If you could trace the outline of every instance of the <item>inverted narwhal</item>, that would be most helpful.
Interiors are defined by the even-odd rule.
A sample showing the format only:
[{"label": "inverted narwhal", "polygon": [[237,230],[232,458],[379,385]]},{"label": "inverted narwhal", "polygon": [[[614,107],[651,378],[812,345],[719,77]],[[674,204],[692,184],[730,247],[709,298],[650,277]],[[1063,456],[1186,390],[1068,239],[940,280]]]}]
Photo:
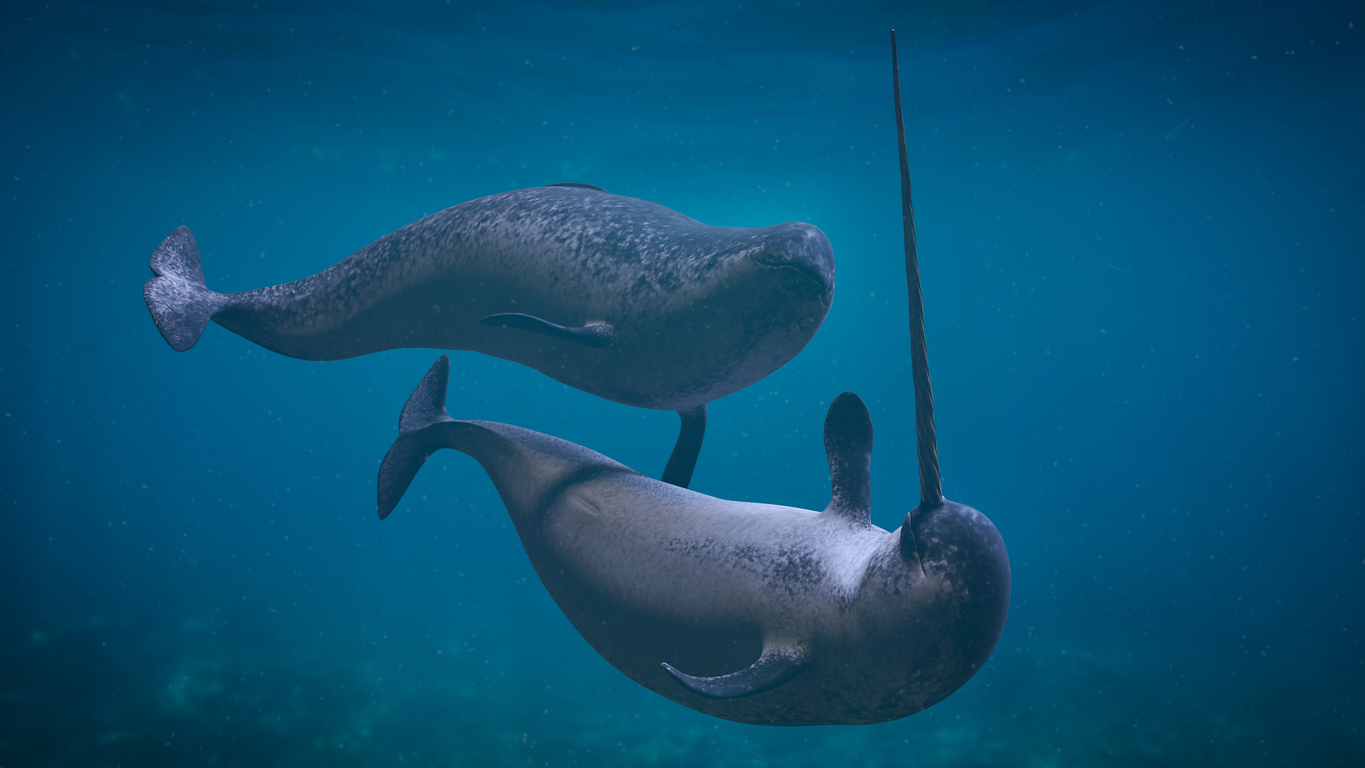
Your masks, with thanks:
[{"label": "inverted narwhal", "polygon": [[448,358],[438,360],[402,409],[399,436],[382,462],[378,482],[379,517],[391,512],[428,456],[442,448],[453,448],[475,457],[495,483],[532,563],[550,594],[583,637],[612,665],[648,689],[704,713],[739,722],[778,725],[878,723],[916,713],[956,691],[982,666],[1000,637],[1009,605],[1010,571],[1005,546],[995,526],[977,510],[943,499],[940,489],[905,144],[897,81],[896,110],[900,144],[922,499],[893,533],[870,524],[871,421],[862,400],[848,392],[832,401],[824,434],[833,495],[824,511],[721,500],[647,478],[587,448],[518,427],[490,422],[453,420],[445,410]]},{"label": "inverted narwhal", "polygon": [[831,305],[835,279],[832,251],[822,231],[806,223],[787,223],[763,228],[709,227],[668,208],[582,184],[561,184],[496,194],[447,208],[391,233],[318,274],[290,283],[225,296],[207,289],[195,239],[183,225],[168,236],[149,260],[156,277],[145,284],[144,297],[159,330],[172,347],[183,352],[195,344],[210,320],[274,352],[309,360],[336,360],[388,349],[417,347],[477,351],[530,366],[567,385],[627,405],[680,412],[682,432],[663,479],[685,487],[689,482],[705,429],[705,404],[758,381],[794,357],[818,330]]}]

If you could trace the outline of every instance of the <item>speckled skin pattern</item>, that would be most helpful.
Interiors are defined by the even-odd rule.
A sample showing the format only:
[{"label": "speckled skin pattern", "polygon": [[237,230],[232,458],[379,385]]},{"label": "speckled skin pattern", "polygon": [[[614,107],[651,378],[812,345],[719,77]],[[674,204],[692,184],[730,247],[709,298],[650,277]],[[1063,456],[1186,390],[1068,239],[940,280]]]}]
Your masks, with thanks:
[{"label": "speckled skin pattern", "polygon": [[[212,321],[278,353],[310,360],[342,359],[388,349],[414,347],[476,351],[528,365],[565,384],[617,402],[654,409],[681,410],[707,403],[756,382],[788,361],[812,338],[830,308],[834,286],[833,256],[827,238],[811,224],[791,223],[756,229],[709,227],[657,204],[590,189],[552,186],[519,190],[485,197],[440,211],[383,237],[325,271],[299,281],[226,296]],[[526,313],[566,327],[606,321],[615,328],[616,343],[600,350],[521,329],[482,326],[479,319],[498,313]]]},{"label": "speckled skin pattern", "polygon": [[[833,403],[825,432],[835,493],[824,512],[718,499],[653,480],[581,446],[521,428],[492,422],[451,420],[443,409],[418,419],[411,404],[405,412],[405,432],[389,453],[417,456],[409,474],[387,491],[384,469],[380,478],[381,515],[391,508],[426,455],[444,446],[462,451],[477,459],[495,483],[542,583],[580,633],[612,665],[648,689],[701,712],[739,722],[775,725],[869,724],[905,717],[932,705],[962,686],[983,664],[1000,637],[1009,603],[1009,563],[1001,536],[984,514],[948,500],[930,510],[911,510],[902,529],[888,533],[868,520],[871,426],[861,401],[847,393]],[[805,662],[790,681],[768,691],[731,699],[710,699],[689,691],[660,668],[663,661],[692,676],[720,676],[750,667],[765,647],[792,648]],[[862,428],[866,439],[843,439]]]}]

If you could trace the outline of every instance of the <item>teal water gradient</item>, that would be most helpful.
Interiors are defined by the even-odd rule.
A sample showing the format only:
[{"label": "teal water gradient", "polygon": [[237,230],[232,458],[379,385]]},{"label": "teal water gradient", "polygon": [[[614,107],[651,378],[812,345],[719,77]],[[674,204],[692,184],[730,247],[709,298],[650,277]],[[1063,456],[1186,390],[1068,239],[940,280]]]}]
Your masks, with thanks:
[{"label": "teal water gradient", "polygon": [[[1365,463],[1362,459],[1365,170],[1365,15],[1349,3],[799,3],[13,3],[0,8],[0,231],[5,235],[0,307],[0,766],[292,765],[1332,765],[1364,762]],[[427,212],[513,188],[575,180],[660,203],[713,226],[813,222],[832,241],[839,275],[833,311],[808,349],[765,381],[715,403],[693,488],[717,496],[821,509],[829,492],[820,434],[825,406],[842,390],[859,392],[874,414],[873,522],[892,529],[918,497],[887,30],[898,32],[945,493],[990,515],[1010,547],[1014,604],[991,663],[953,697],[915,717],[874,727],[771,729],[712,720],[640,689],[590,650],[540,587],[488,479],[466,456],[439,453],[389,520],[376,520],[373,482],[406,397],[439,352],[414,349],[325,364],[283,359],[212,325],[194,350],[175,354],[156,333],[140,297],[151,250],[179,224],[194,229],[210,289],[233,292],[305,277]],[[466,353],[452,355],[451,414],[516,424],[575,441],[657,477],[676,433],[677,416],[605,403],[512,364]]]}]

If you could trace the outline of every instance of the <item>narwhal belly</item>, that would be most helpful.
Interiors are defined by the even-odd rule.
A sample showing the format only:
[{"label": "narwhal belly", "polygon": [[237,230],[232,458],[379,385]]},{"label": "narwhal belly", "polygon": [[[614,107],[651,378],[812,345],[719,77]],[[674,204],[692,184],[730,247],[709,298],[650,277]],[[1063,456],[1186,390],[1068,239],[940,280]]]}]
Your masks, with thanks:
[{"label": "narwhal belly", "polygon": [[[803,509],[714,499],[637,476],[613,475],[568,488],[537,520],[519,526],[530,558],[548,591],[582,636],[613,666],[654,692],[712,715],[742,722],[780,724],[829,723],[828,688],[843,681],[825,669],[845,657],[846,608],[855,597],[865,564],[888,533],[872,526],[856,532],[846,523]],[[738,699],[712,700],[687,690],[663,670],[662,661],[695,676],[715,677],[747,668],[758,659],[766,638],[788,638],[811,648],[812,660],[797,678],[773,690]]]}]

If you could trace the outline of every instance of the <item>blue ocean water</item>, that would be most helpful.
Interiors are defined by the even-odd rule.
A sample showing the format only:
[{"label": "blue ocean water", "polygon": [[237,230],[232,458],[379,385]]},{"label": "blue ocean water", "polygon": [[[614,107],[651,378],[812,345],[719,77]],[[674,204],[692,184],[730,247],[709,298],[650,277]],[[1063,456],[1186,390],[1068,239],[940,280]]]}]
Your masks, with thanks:
[{"label": "blue ocean water", "polygon": [[[7,2],[0,11],[0,230],[4,236],[0,348],[0,766],[577,765],[1332,765],[1365,763],[1365,459],[1365,316],[1365,17],[1359,4],[1246,2],[678,3],[82,3]],[[832,312],[807,350],[764,381],[715,403],[693,489],[716,496],[822,509],[830,492],[820,433],[827,403],[845,389],[861,393],[874,415],[873,522],[893,530],[918,497],[888,32],[897,28],[945,493],[990,515],[1010,548],[1014,600],[991,662],[947,701],[906,719],[871,727],[767,728],[715,720],[655,696],[615,671],[580,638],[539,584],[489,480],[470,458],[444,451],[426,466],[391,519],[375,516],[375,476],[407,396],[439,352],[411,349],[322,364],[283,358],[212,325],[194,350],[174,353],[156,332],[141,298],[148,254],[179,224],[194,229],[210,289],[228,293],[301,278],[425,214],[491,193],[570,180],[657,202],[711,225],[816,224],[833,243],[839,278]],[[601,401],[511,362],[453,353],[451,414],[510,423],[567,438],[657,477],[676,436],[677,416]]]}]

